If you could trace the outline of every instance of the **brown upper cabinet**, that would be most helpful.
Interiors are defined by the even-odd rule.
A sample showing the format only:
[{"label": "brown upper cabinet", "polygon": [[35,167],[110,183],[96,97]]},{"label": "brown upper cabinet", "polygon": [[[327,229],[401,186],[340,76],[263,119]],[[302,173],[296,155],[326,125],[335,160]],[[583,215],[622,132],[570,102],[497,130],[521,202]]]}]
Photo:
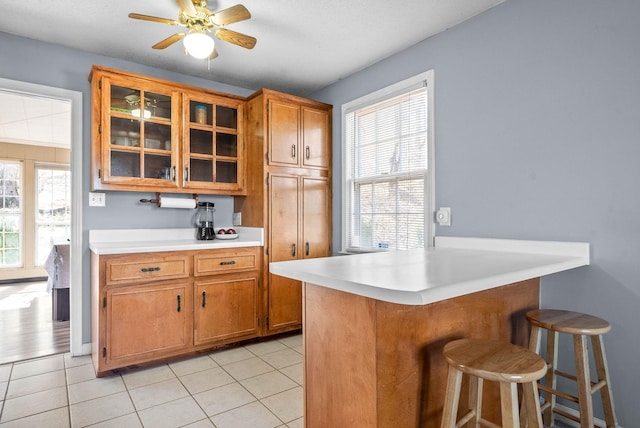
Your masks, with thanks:
[{"label": "brown upper cabinet", "polygon": [[287,99],[279,99],[269,98],[267,107],[269,128],[269,164],[275,166],[283,166],[329,168],[330,152],[329,135],[329,110],[302,105],[298,102]]},{"label": "brown upper cabinet", "polygon": [[130,73],[94,66],[91,73],[92,93],[92,190],[112,190],[241,195],[245,193],[245,175],[243,130],[244,98]]}]

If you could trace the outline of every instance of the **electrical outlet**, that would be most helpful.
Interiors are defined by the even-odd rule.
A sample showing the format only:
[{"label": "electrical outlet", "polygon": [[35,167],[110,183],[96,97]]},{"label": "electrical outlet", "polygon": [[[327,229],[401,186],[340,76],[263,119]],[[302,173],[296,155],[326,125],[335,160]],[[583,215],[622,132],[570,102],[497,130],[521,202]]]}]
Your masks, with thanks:
[{"label": "electrical outlet", "polygon": [[105,207],[106,205],[106,197],[105,193],[91,192],[89,194],[89,206],[94,207]]},{"label": "electrical outlet", "polygon": [[451,211],[450,207],[441,207],[436,213],[436,219],[437,223],[441,226],[450,226],[451,224]]},{"label": "electrical outlet", "polygon": [[233,215],[233,226],[240,226],[242,225],[241,212],[234,212]]}]

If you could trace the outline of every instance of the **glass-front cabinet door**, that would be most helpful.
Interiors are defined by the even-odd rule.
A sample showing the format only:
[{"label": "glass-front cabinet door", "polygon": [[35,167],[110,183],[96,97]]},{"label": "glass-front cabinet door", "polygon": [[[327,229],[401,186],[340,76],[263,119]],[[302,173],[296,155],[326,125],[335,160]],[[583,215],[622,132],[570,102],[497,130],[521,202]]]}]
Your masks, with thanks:
[{"label": "glass-front cabinet door", "polygon": [[183,159],[183,187],[196,190],[200,189],[230,192],[240,192],[244,189],[243,170],[243,140],[242,130],[243,106],[242,101],[227,98],[188,93],[183,96],[183,119],[184,127],[182,155]]},{"label": "glass-front cabinet door", "polygon": [[103,183],[137,186],[151,186],[165,189],[178,187],[178,159],[179,119],[179,92],[169,87],[136,79],[120,79],[116,76],[103,77],[101,86],[103,107],[102,125],[100,132],[102,136],[102,164],[101,179]]}]

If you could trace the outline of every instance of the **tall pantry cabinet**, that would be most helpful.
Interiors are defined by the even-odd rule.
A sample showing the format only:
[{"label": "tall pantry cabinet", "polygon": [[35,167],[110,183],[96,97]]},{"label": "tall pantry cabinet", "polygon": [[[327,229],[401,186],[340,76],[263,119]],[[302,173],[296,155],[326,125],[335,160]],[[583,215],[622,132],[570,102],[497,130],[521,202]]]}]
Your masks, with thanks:
[{"label": "tall pantry cabinet", "polygon": [[300,282],[269,273],[269,262],[275,262],[327,256],[331,255],[331,106],[323,103],[264,89],[249,97],[245,108],[246,122],[247,195],[235,197],[235,211],[241,213],[243,226],[264,227],[265,237],[263,279],[264,305],[263,310],[267,317],[263,334],[273,334],[300,328],[302,324],[302,290]]}]

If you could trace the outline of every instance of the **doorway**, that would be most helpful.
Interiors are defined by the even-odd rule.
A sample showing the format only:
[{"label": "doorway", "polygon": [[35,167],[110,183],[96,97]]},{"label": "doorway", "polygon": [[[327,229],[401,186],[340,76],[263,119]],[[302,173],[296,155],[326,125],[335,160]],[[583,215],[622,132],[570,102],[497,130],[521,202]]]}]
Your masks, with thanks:
[{"label": "doorway", "polygon": [[71,193],[71,215],[69,245],[70,249],[69,264],[69,335],[70,351],[72,355],[81,355],[90,352],[90,344],[83,344],[82,271],[82,208],[83,204],[82,179],[82,93],[75,91],[0,78],[0,92],[28,97],[62,101],[70,104],[71,112],[67,125],[70,130],[70,151]]}]

